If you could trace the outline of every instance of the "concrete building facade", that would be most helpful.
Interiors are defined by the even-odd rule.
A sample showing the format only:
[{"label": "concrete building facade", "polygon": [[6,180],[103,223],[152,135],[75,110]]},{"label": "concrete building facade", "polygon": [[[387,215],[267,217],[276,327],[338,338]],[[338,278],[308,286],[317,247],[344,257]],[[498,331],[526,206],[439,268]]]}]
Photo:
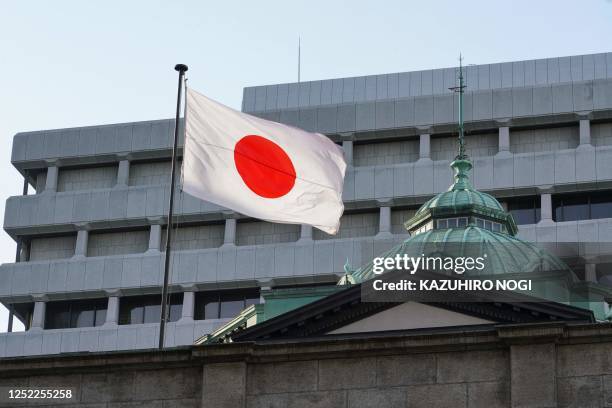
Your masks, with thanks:
[{"label": "concrete building facade", "polygon": [[[453,182],[448,166],[456,151],[456,98],[448,88],[455,85],[455,68],[403,73],[245,88],[242,110],[258,116],[323,133],[342,146],[350,165],[345,179],[344,196],[346,210],[338,236],[332,237],[306,226],[273,224],[251,219],[177,191],[175,206],[177,229],[171,279],[171,322],[166,340],[168,346],[186,345],[230,320],[245,306],[259,301],[258,288],[335,283],[346,261],[358,266],[409,236],[402,225],[424,202]],[[14,137],[12,162],[36,193],[8,198],[3,229],[20,243],[19,262],[0,265],[0,300],[26,322],[26,332],[0,334],[0,357],[86,351],[106,351],[156,347],[159,296],[163,270],[163,239],[168,206],[172,120],[20,133]],[[467,151],[474,165],[472,180],[476,188],[496,196],[516,218],[521,239],[543,244],[571,242],[599,243],[597,252],[582,255],[576,272],[589,281],[611,280],[612,244],[612,53],[472,66],[468,66],[465,114]]]}]

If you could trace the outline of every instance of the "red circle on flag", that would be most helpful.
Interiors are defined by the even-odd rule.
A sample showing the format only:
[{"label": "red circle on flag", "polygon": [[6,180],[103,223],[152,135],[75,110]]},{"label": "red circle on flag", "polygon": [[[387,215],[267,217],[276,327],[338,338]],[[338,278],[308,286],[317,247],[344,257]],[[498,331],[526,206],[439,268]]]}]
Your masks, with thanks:
[{"label": "red circle on flag", "polygon": [[259,135],[247,135],[240,139],[234,147],[234,158],[236,169],[249,189],[260,196],[267,198],[278,198],[287,194],[295,185],[296,173],[292,161],[285,151],[277,144]]}]

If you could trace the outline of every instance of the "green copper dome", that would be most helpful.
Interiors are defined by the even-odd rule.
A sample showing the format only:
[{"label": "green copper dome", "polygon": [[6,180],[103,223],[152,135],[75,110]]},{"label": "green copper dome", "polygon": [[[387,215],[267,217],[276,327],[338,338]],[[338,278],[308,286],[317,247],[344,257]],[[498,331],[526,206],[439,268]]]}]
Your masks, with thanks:
[{"label": "green copper dome", "polygon": [[[433,254],[442,254],[455,257],[462,256],[478,256],[486,254],[485,268],[481,271],[471,271],[465,275],[476,276],[487,276],[544,272],[559,272],[566,275],[570,281],[575,282],[577,278],[571,270],[564,262],[533,244],[519,239],[509,234],[490,231],[486,229],[474,226],[469,226],[460,228],[432,229],[409,238],[399,245],[378,256],[385,258],[407,255],[411,257],[429,256]],[[373,260],[350,274],[355,282],[362,282],[377,276],[373,271]]]},{"label": "green copper dome", "polygon": [[482,220],[482,227],[485,221],[499,226],[499,232],[503,231],[513,236],[517,233],[516,224],[511,214],[507,213],[496,199],[490,195],[474,189],[469,179],[469,172],[472,168],[472,164],[467,158],[458,156],[450,165],[454,172],[454,182],[447,191],[437,195],[423,204],[413,217],[405,223],[406,229],[413,234],[428,230],[427,225],[432,222],[431,228],[435,228],[434,222],[439,219],[446,219],[456,217],[468,219],[463,226],[472,225],[478,225],[478,220]]}]

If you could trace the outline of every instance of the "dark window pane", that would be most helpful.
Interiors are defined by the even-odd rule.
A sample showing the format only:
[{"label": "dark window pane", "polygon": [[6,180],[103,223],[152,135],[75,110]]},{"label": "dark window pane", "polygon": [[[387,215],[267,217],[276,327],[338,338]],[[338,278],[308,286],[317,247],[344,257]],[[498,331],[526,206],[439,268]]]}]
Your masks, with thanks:
[{"label": "dark window pane", "polygon": [[46,306],[45,321],[45,329],[55,329],[70,328],[70,306],[69,302],[48,302]]},{"label": "dark window pane", "polygon": [[527,197],[529,198],[517,198],[507,201],[508,210],[512,215],[517,225],[528,224],[533,224],[539,222],[539,206],[536,198]]},{"label": "dark window pane", "polygon": [[143,323],[155,323],[160,321],[161,313],[161,298],[159,304],[149,304],[145,306],[144,307],[144,318]]},{"label": "dark window pane", "polygon": [[106,317],[106,308],[102,309],[97,309],[95,315],[95,326],[101,326],[105,323]]},{"label": "dark window pane", "polygon": [[612,191],[606,192],[596,193],[592,194],[591,199],[591,219],[608,218],[612,218]]},{"label": "dark window pane", "polygon": [[588,198],[587,194],[580,196],[568,196],[563,198],[563,219],[558,221],[568,221],[581,220],[588,219],[589,215]]},{"label": "dark window pane", "polygon": [[260,297],[258,294],[255,296],[251,295],[251,296],[246,298],[245,301],[245,308],[251,305],[260,303]]},{"label": "dark window pane", "polygon": [[129,316],[129,320],[125,323],[128,324],[140,324],[144,322],[144,306],[131,305],[133,306],[130,309]]},{"label": "dark window pane", "polygon": [[238,300],[232,300],[222,301],[220,305],[220,318],[232,318],[236,316],[240,313],[244,307],[244,299]]},{"label": "dark window pane", "polygon": [[183,293],[179,293],[177,294],[173,294],[170,296],[169,313],[169,321],[172,322],[178,321],[181,317],[182,313]]},{"label": "dark window pane", "polygon": [[194,317],[196,320],[213,319],[217,319],[219,311],[218,307],[219,305],[219,294],[216,292],[200,292],[195,294],[195,310]]},{"label": "dark window pane", "polygon": [[463,227],[467,226],[467,219],[466,217],[462,217],[458,219],[458,225],[459,227]]},{"label": "dark window pane", "polygon": [[73,311],[71,318],[71,327],[94,327],[94,318],[95,314],[94,310],[77,310],[79,309]]}]

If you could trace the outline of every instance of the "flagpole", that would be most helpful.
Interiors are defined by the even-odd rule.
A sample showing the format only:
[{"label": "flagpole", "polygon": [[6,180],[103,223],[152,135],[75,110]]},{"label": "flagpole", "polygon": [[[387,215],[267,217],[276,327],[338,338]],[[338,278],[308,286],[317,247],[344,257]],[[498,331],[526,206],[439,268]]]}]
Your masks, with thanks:
[{"label": "flagpole", "polygon": [[164,270],[164,278],[162,292],[159,340],[158,349],[163,349],[164,344],[165,328],[168,316],[167,309],[170,257],[171,253],[171,236],[174,198],[175,180],[175,173],[177,149],[179,132],[179,123],[181,104],[182,91],[185,72],[189,69],[185,64],[177,64],[174,69],[179,72],[176,112],[171,167],[171,178],[169,202],[166,235],[165,257]]}]

